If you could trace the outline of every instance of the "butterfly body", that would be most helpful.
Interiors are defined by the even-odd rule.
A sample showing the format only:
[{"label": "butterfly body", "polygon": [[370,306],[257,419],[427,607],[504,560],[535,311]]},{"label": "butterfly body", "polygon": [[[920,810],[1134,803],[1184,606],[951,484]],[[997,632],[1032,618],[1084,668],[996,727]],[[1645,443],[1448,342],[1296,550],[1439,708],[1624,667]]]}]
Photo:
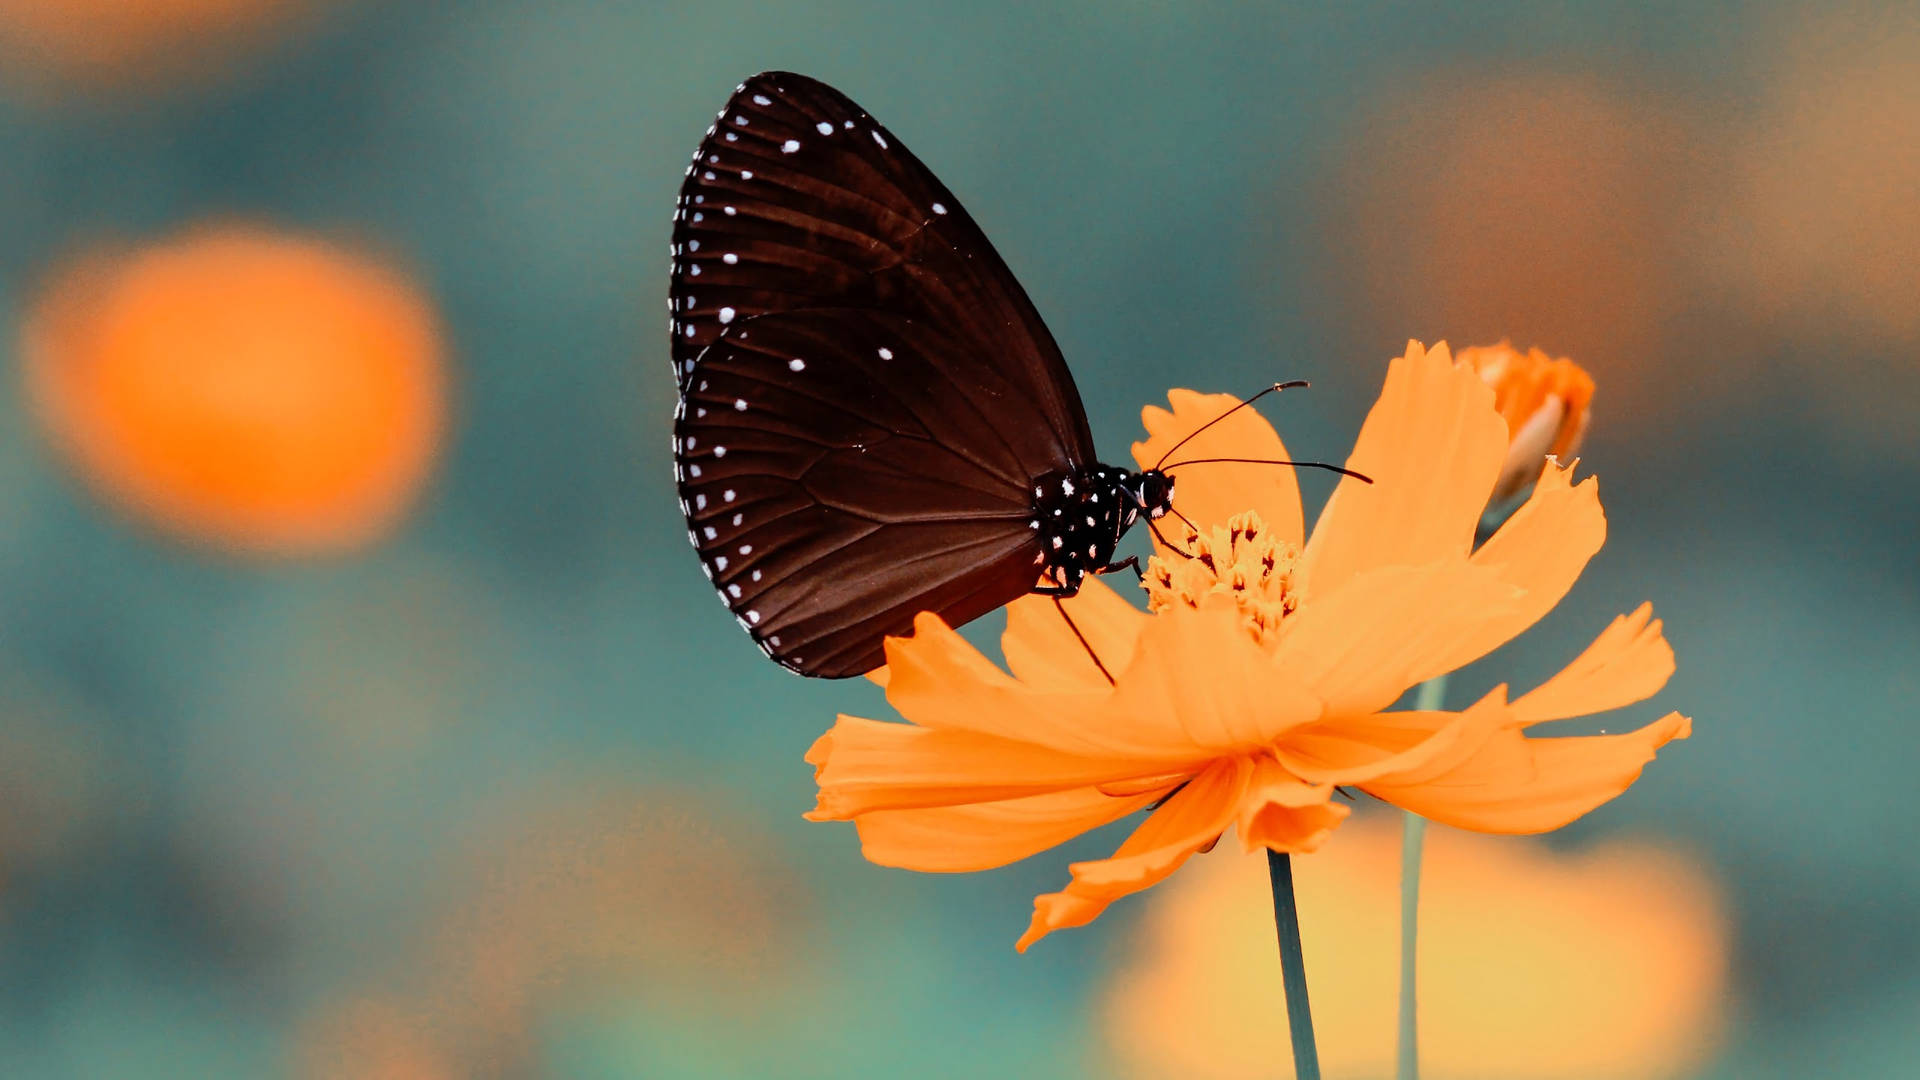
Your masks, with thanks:
[{"label": "butterfly body", "polygon": [[1074,382],[1057,347],[1024,291],[955,197],[886,129],[838,91],[805,76],[769,71],[740,84],[707,133],[687,173],[675,215],[669,302],[673,370],[680,389],[674,432],[676,481],[691,540],[720,597],[764,652],[792,671],[824,677],[856,676],[884,663],[884,637],[906,634],[921,610],[959,626],[1034,590],[1071,595],[1087,574],[1108,571],[1120,540],[1141,516],[1157,518],[1170,507],[1171,479],[1099,463]]},{"label": "butterfly body", "polygon": [[1140,473],[1100,463],[1068,473],[1054,473],[1036,479],[1033,488],[1032,517],[1028,524],[1039,542],[1034,561],[1052,584],[1039,589],[1067,596],[1075,594],[1086,574],[1110,572],[1130,564],[1113,562],[1118,545],[1143,514],[1155,521],[1169,512],[1173,488],[1171,478],[1155,469]]}]

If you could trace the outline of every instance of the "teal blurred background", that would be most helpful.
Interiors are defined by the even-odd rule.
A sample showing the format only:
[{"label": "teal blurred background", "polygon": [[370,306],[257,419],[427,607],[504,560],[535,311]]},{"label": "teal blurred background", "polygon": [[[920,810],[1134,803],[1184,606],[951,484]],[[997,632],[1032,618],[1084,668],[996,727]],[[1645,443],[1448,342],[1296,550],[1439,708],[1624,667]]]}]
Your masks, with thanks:
[{"label": "teal blurred background", "polygon": [[[0,1074],[9,1077],[1109,1076],[1102,986],[1127,959],[1150,895],[1016,956],[1032,898],[1117,840],[1107,833],[993,873],[935,878],[866,865],[850,827],[802,823],[814,789],[801,755],[838,711],[889,716],[873,686],[797,680],[763,660],[717,605],[684,542],[671,487],[665,297],[668,226],[685,156],[741,76],[786,67],[836,84],[897,132],[962,197],[1024,283],[1067,353],[1107,458],[1122,461],[1142,408],[1176,385],[1230,392],[1302,376],[1316,385],[1265,410],[1297,451],[1338,460],[1405,339],[1535,345],[1585,364],[1600,384],[1583,461],[1601,475],[1612,533],[1578,588],[1538,630],[1461,680],[1532,685],[1645,598],[1666,618],[1680,672],[1635,724],[1675,707],[1697,721],[1629,793],[1550,841],[1572,849],[1621,833],[1672,844],[1719,884],[1732,945],[1711,1052],[1650,1076],[1920,1076],[1920,848],[1914,844],[1920,627],[1920,20],[1912,5],[1571,4],[775,3],[152,4],[105,60],[75,60],[115,4],[0,1],[0,711]],[[439,313],[453,388],[448,439],[414,511],[380,541],[346,554],[269,561],[173,541],[92,494],[53,448],[18,379],[23,328],[60,261],[104,236],[153,243],[201,221],[239,216],[296,232],[360,238],[401,265]]]}]

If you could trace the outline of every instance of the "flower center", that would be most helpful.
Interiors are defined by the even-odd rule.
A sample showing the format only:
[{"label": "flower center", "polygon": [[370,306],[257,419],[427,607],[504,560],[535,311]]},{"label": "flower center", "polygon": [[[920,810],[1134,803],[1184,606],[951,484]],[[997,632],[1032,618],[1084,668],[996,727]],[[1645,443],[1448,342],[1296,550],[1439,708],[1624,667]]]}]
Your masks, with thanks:
[{"label": "flower center", "polygon": [[1298,603],[1291,579],[1299,551],[1270,531],[1258,514],[1250,511],[1231,517],[1224,527],[1215,526],[1197,535],[1189,532],[1185,546],[1193,558],[1156,555],[1150,560],[1143,584],[1149,595],[1149,610],[1157,613],[1177,604],[1196,609],[1208,595],[1229,595],[1238,606],[1246,626],[1256,640],[1265,641]]}]

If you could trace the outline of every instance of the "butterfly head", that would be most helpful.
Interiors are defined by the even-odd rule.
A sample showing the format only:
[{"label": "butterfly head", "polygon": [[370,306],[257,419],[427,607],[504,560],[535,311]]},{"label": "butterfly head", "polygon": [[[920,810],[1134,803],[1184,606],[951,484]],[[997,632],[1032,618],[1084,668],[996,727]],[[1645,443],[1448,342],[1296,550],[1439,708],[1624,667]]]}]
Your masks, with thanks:
[{"label": "butterfly head", "polygon": [[1156,520],[1163,517],[1171,511],[1174,483],[1172,476],[1157,469],[1150,469],[1133,475],[1129,478],[1128,493],[1149,519]]}]

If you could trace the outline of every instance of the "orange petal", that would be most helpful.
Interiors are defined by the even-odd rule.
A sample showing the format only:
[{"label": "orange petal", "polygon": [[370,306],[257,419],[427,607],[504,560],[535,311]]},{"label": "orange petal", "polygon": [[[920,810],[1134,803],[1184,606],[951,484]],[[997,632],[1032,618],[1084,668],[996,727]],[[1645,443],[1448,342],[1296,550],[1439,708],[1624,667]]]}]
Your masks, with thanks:
[{"label": "orange petal", "polygon": [[1103,721],[1111,712],[1112,688],[1105,684],[1078,690],[1035,690],[1011,678],[933,613],[920,613],[912,637],[887,639],[888,700],[901,714],[920,726],[998,737],[1064,753],[1100,757],[1118,756],[1125,742],[1113,737],[1113,725]]},{"label": "orange petal", "polygon": [[815,766],[819,790],[816,808],[805,815],[811,820],[846,820],[871,811],[992,802],[1167,773],[1166,768],[1150,763],[1065,753],[1024,742],[956,730],[941,730],[840,715],[835,726],[812,746],[806,759]]},{"label": "orange petal", "polygon": [[1347,465],[1374,480],[1372,484],[1344,478],[1326,505],[1305,548],[1301,564],[1302,591],[1309,597],[1329,592],[1363,571],[1393,565],[1421,565],[1468,554],[1476,527],[1501,468],[1507,448],[1507,427],[1495,409],[1493,391],[1468,367],[1455,367],[1444,343],[1429,352],[1411,341],[1406,355],[1392,361],[1379,399],[1369,414]]},{"label": "orange petal", "polygon": [[[1675,712],[1636,731],[1619,735],[1555,738],[1527,738],[1517,728],[1497,732],[1485,751],[1447,773],[1418,784],[1375,783],[1363,786],[1370,794],[1438,822],[1477,831],[1506,834],[1532,834],[1558,829],[1625,791],[1662,745],[1690,734],[1691,720]],[[1523,771],[1514,768],[1515,759],[1523,759],[1531,768]]]},{"label": "orange petal", "polygon": [[[1277,536],[1299,548],[1304,535],[1300,496],[1293,469],[1286,466],[1211,462],[1174,470],[1176,507],[1199,526],[1223,525],[1232,515],[1255,509]],[[1141,414],[1149,439],[1133,444],[1133,456],[1143,470],[1154,467],[1179,440],[1239,405],[1241,399],[1228,394],[1205,395],[1178,388],[1168,392],[1172,412],[1149,405]],[[1239,409],[1181,446],[1167,463],[1208,458],[1247,458],[1278,461],[1289,460],[1286,449],[1270,424],[1252,407]],[[1169,526],[1180,534],[1168,538],[1178,543],[1186,528],[1175,519]]]},{"label": "orange petal", "polygon": [[1349,806],[1331,801],[1332,785],[1312,785],[1290,774],[1273,758],[1262,756],[1255,761],[1254,772],[1236,815],[1236,829],[1247,851],[1262,847],[1281,852],[1302,853],[1315,851],[1350,812]]},{"label": "orange petal", "polygon": [[1151,814],[1120,847],[1112,858],[1072,864],[1072,880],[1063,892],[1038,896],[1031,925],[1015,946],[1021,952],[1053,930],[1085,924],[1093,920],[1115,899],[1145,889],[1167,877],[1198,850],[1211,844],[1232,821],[1253,771],[1251,762],[1245,757],[1217,760]]},{"label": "orange petal", "polygon": [[1090,787],[996,802],[959,806],[870,812],[856,820],[865,858],[876,864],[928,872],[961,872],[983,870],[1005,865],[1055,846],[1093,828],[1101,827],[1151,803],[1171,788],[1165,787],[1117,798]]},{"label": "orange petal", "polygon": [[1524,725],[1593,714],[1629,705],[1648,698],[1662,688],[1675,670],[1674,653],[1663,637],[1661,620],[1652,619],[1652,606],[1648,602],[1629,615],[1618,617],[1578,658],[1544,684],[1514,702],[1514,713]]},{"label": "orange petal", "polygon": [[1121,675],[1113,700],[1114,713],[1105,720],[1109,738],[1123,740],[1128,752],[1172,763],[1184,763],[1261,749],[1289,730],[1317,719],[1323,713],[1319,699],[1302,683],[1285,679],[1273,660],[1246,630],[1243,618],[1230,596],[1207,596],[1199,610],[1175,606],[1150,619],[1138,642],[1142,659]]},{"label": "orange petal", "polygon": [[1392,704],[1406,689],[1435,672],[1438,659],[1452,650],[1454,641],[1480,632],[1487,623],[1511,614],[1517,591],[1493,569],[1473,566],[1462,559],[1428,566],[1375,569],[1347,581],[1342,587],[1306,600],[1283,625],[1274,660],[1281,682],[1303,686],[1323,701],[1328,718],[1374,713]]},{"label": "orange petal", "polygon": [[1522,591],[1509,615],[1490,621],[1474,633],[1461,636],[1452,649],[1434,659],[1434,667],[1419,678],[1456,669],[1491,652],[1534,624],[1564,597],[1604,541],[1607,527],[1599,500],[1597,480],[1591,476],[1576,486],[1569,484],[1572,468],[1549,463],[1538,478],[1532,495],[1494,535],[1472,555],[1472,563],[1497,570],[1501,578]]},{"label": "orange petal", "polygon": [[1386,778],[1448,771],[1474,756],[1511,717],[1502,686],[1463,712],[1427,711],[1400,711],[1340,717],[1292,731],[1274,749],[1274,754],[1288,772],[1306,782],[1328,784],[1362,784]]},{"label": "orange petal", "polygon": [[1001,646],[1011,672],[1029,688],[1046,691],[1106,691],[1111,685],[1087,653],[1090,647],[1109,673],[1117,676],[1130,665],[1134,652],[1134,642],[1149,617],[1100,580],[1088,578],[1076,596],[1059,602],[1086,640],[1085,645],[1077,638],[1053,599],[1030,594],[1008,604],[1008,622]]}]

